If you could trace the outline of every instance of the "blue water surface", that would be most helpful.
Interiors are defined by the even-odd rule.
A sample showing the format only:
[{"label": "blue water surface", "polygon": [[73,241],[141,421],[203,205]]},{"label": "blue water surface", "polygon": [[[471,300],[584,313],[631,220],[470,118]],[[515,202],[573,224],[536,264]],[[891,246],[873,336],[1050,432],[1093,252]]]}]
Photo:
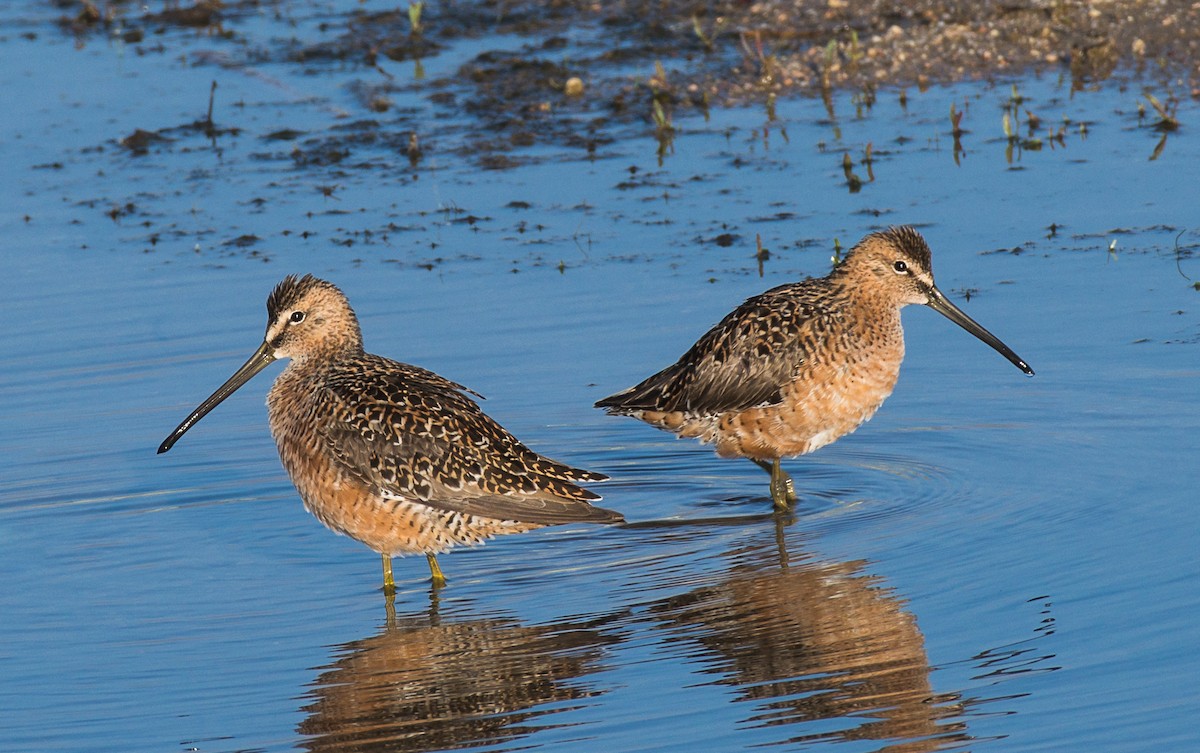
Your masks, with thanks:
[{"label": "blue water surface", "polygon": [[[467,39],[425,63],[425,80],[400,63],[389,72],[410,82],[388,115],[367,113],[352,86],[371,74],[349,66],[251,65],[222,39],[170,29],[158,54],[103,36],[82,44],[56,27],[52,11],[24,11],[0,40],[0,84],[16,107],[0,126],[7,335],[0,342],[0,584],[0,749],[18,751],[564,750],[579,751],[883,750],[1156,751],[1194,748],[1200,579],[1194,550],[1200,323],[1194,279],[1200,151],[1189,129],[1200,111],[1185,99],[1167,143],[1136,114],[1141,91],[1112,85],[1079,92],[1052,75],[900,93],[884,88],[868,110],[839,93],[833,119],[819,99],[779,99],[772,120],[762,105],[681,114],[661,161],[652,123],[626,125],[593,155],[553,142],[524,149],[516,168],[485,171],[467,150],[470,117],[447,118],[425,86],[482,50],[522,41]],[[375,554],[322,528],[302,508],[267,434],[263,398],[277,366],[242,389],[162,457],[159,441],[262,341],[265,297],[282,275],[306,271],[334,280],[356,305],[369,350],[430,368],[487,396],[484,409],[537,451],[614,477],[599,490],[630,526],[551,528],[443,556],[450,587],[431,594],[421,558],[397,561],[396,618],[388,622]],[[939,287],[1035,367],[1032,380],[927,308],[905,310],[908,353],[897,390],[870,424],[812,456],[787,462],[803,498],[794,517],[773,518],[763,472],[590,405],[668,364],[734,305],[766,287],[828,270],[832,255],[876,228],[917,224],[931,244]],[[324,137],[373,116],[384,132],[421,123],[430,149],[415,169],[391,145],[355,142],[345,164],[309,164],[269,135],[285,127]],[[1030,109],[1065,136],[1007,154],[1001,118],[1015,82]],[[239,27],[256,44],[318,35],[319,5],[291,28],[269,11]],[[239,130],[212,138],[185,126],[204,116],[212,80],[218,81],[215,123]],[[139,156],[118,143],[138,129],[171,133]],[[952,101],[968,113],[958,161],[946,114]],[[853,193],[841,167],[847,153],[864,185]],[[755,236],[771,253],[759,273]]]}]

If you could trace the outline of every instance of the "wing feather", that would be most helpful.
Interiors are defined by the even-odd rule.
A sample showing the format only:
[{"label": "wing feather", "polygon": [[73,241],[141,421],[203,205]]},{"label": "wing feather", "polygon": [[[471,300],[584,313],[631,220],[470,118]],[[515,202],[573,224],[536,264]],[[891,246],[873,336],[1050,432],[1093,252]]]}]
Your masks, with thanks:
[{"label": "wing feather", "polygon": [[344,377],[327,380],[320,399],[329,403],[318,410],[320,415],[337,416],[324,426],[321,436],[342,470],[383,497],[414,500],[434,508],[498,519],[547,524],[581,521],[618,521],[622,516],[588,503],[601,497],[574,482],[606,480],[606,476],[553,461],[529,449],[481,410],[460,385],[423,369],[367,355],[360,366]]},{"label": "wing feather", "polygon": [[677,362],[633,387],[597,402],[596,406],[615,414],[628,414],[643,411],[681,411],[693,414],[711,415],[776,404],[782,399],[782,391],[808,357],[810,338],[802,335],[829,327],[835,314],[821,303],[813,288],[823,286],[823,279],[811,279],[778,287],[749,299],[729,314],[697,341]]}]

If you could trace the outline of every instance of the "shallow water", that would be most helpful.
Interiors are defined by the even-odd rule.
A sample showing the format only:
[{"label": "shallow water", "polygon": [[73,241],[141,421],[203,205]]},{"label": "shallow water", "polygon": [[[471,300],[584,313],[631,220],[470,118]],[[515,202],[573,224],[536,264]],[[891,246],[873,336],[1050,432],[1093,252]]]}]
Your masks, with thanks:
[{"label": "shallow water", "polygon": [[[362,69],[212,63],[221,41],[173,29],[162,37],[172,54],[137,55],[130,46],[96,40],[79,47],[34,13],[0,38],[0,84],[23,111],[0,127],[9,209],[1,215],[6,269],[0,474],[0,750],[738,750],[766,746],[851,750],[1182,750],[1195,746],[1197,569],[1194,547],[1200,320],[1196,315],[1195,194],[1200,153],[1188,129],[1199,109],[1185,100],[1177,113],[1184,125],[1151,161],[1160,134],[1138,123],[1136,90],[1075,91],[1053,78],[1016,82],[1043,121],[1070,120],[1063,143],[1006,157],[1000,116],[1011,82],[898,94],[889,90],[858,117],[850,95],[837,97],[833,122],[819,100],[779,100],[773,122],[761,107],[682,117],[661,166],[652,126],[627,126],[591,160],[578,148],[545,144],[517,152],[518,168],[482,171],[472,154],[433,148],[417,169],[383,141],[355,141],[349,162],[313,165],[266,136],[286,126],[328,139],[368,116],[352,91]],[[397,562],[397,618],[388,625],[375,554],[327,532],[303,511],[265,430],[266,375],[249,384],[161,458],[153,452],[166,433],[244,360],[261,339],[265,295],[284,273],[310,271],[338,282],[356,305],[370,350],[431,368],[488,396],[485,409],[538,451],[614,476],[600,491],[631,521],[626,527],[546,529],[442,557],[451,586],[431,596],[420,557]],[[746,295],[827,268],[834,248],[888,223],[918,223],[933,247],[939,286],[1037,369],[1032,380],[927,309],[906,310],[908,355],[897,390],[869,425],[809,457],[788,462],[804,501],[792,519],[771,517],[765,475],[754,466],[590,408],[591,403],[667,364]],[[398,132],[427,116],[432,142],[468,140],[471,120],[446,118],[416,81],[375,130]],[[116,143],[137,128],[158,130],[202,118],[211,80],[219,80],[215,122],[242,130],[213,139],[185,128],[139,157]],[[872,142],[874,179],[849,192],[841,154],[858,159]],[[431,79],[488,45],[467,39],[425,64]],[[267,14],[243,28],[265,39],[312,33],[311,24],[285,32]],[[951,101],[969,112],[958,164],[946,114]],[[754,235],[772,252],[759,276]]]}]

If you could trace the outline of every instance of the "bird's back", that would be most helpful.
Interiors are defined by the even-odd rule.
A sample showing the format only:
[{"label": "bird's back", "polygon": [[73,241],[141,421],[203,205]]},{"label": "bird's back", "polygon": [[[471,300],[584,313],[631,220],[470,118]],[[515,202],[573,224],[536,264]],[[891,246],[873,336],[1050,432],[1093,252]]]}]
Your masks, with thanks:
[{"label": "bird's back", "polygon": [[600,497],[577,483],[606,480],[605,476],[550,460],[528,448],[480,409],[464,387],[427,370],[367,353],[324,364],[293,364],[279,378],[269,397],[272,430],[285,463],[305,494],[297,474],[305,474],[305,465],[339,476],[382,499],[401,500],[439,510],[477,517],[544,525],[581,521],[617,521],[620,515],[589,504]]},{"label": "bird's back", "polygon": [[627,390],[597,402],[612,414],[629,415],[675,434],[715,444],[720,455],[768,459],[807,453],[854,429],[873,414],[892,391],[904,350],[898,308],[890,302],[863,295],[837,275],[783,285],[747,300],[703,336],[676,363]]},{"label": "bird's back", "polygon": [[818,278],[782,285],[746,300],[699,339],[678,361],[631,388],[598,401],[596,405],[613,414],[634,415],[642,411],[679,412],[694,415],[715,415],[778,402],[786,385],[795,378],[797,367],[821,347],[824,333],[833,326],[842,305],[826,278]]}]

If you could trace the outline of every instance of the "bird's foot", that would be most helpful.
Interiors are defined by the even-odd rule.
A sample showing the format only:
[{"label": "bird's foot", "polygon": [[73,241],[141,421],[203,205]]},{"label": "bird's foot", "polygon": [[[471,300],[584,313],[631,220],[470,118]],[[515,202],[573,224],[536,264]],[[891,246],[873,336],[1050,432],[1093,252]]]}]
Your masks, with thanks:
[{"label": "bird's foot", "polygon": [[770,488],[772,500],[777,510],[788,511],[795,500],[794,491],[789,497],[789,488],[790,484],[785,480],[781,479],[772,479]]},{"label": "bird's foot", "polygon": [[771,496],[776,508],[783,511],[790,511],[798,500],[793,481],[789,474],[782,470],[777,461],[773,464],[771,471]]}]

